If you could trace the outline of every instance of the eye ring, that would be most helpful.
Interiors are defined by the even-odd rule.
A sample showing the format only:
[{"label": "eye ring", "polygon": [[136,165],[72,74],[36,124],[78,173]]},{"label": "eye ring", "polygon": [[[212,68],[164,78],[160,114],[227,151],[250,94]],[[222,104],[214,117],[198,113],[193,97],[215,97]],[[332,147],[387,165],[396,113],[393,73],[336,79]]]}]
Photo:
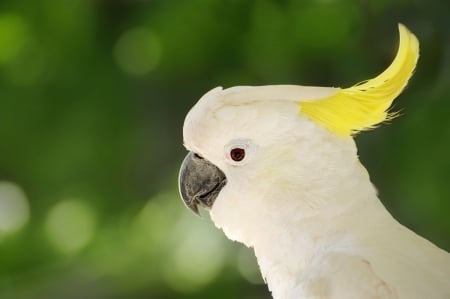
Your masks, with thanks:
[{"label": "eye ring", "polygon": [[224,156],[226,163],[234,167],[240,167],[250,162],[253,158],[259,147],[250,139],[238,138],[239,139],[234,139],[224,146]]},{"label": "eye ring", "polygon": [[232,149],[231,149],[230,153],[230,157],[233,161],[238,162],[242,161],[245,157],[245,149],[237,147]]}]

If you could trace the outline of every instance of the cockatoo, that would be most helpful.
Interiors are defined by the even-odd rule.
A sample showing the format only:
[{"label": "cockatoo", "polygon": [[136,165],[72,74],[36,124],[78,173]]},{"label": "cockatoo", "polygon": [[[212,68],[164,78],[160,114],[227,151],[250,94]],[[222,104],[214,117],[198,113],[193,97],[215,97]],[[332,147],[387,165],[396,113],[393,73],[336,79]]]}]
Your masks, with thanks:
[{"label": "cockatoo", "polygon": [[419,45],[415,36],[404,26],[399,24],[400,40],[398,52],[391,65],[377,77],[346,88],[281,85],[267,86],[242,86],[225,89],[218,87],[205,94],[186,116],[183,130],[184,144],[189,152],[182,164],[179,176],[180,193],[187,207],[198,214],[198,206],[206,208],[216,226],[224,231],[227,237],[253,248],[262,274],[275,299],[362,299],[367,298],[450,299],[450,254],[398,223],[380,202],[366,170],[359,162],[356,146],[352,137],[359,132],[370,129],[395,116],[388,108],[406,85],[414,70],[419,54]]}]

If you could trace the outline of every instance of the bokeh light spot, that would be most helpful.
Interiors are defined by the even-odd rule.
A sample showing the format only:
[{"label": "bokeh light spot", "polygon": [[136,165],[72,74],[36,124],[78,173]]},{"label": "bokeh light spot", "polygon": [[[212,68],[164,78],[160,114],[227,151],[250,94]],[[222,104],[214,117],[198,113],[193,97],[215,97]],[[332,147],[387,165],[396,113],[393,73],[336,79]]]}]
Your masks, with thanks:
[{"label": "bokeh light spot", "polygon": [[0,15],[0,65],[9,63],[19,56],[20,52],[24,48],[28,38],[28,33],[26,21],[19,15],[11,13]]},{"label": "bokeh light spot", "polygon": [[177,224],[177,228],[173,233],[172,237],[176,240],[176,247],[172,254],[172,258],[168,261],[164,272],[167,283],[174,289],[180,292],[187,293],[191,293],[200,290],[216,279],[225,264],[226,260],[227,250],[225,237],[215,228],[211,222],[207,223],[201,219],[195,218],[189,213],[185,213]]},{"label": "bokeh light spot", "polygon": [[10,182],[0,182],[0,235],[4,234],[13,233],[17,231],[21,228],[28,222],[30,214],[29,205],[28,201],[25,194],[21,188],[15,184]]},{"label": "bokeh light spot", "polygon": [[179,203],[175,200],[177,195],[174,195],[170,193],[162,193],[149,200],[145,206],[141,210],[132,223],[128,236],[130,246],[137,250],[141,250],[149,254],[158,254],[162,251],[167,250],[169,238],[167,228],[173,227],[173,214],[177,212],[178,207],[173,203]]},{"label": "bokeh light spot", "polygon": [[143,27],[137,27],[125,32],[119,39],[116,44],[114,50],[114,55],[117,63],[122,70],[127,73],[133,75],[143,75],[154,69],[160,60],[161,54],[161,44],[160,40],[156,34],[147,28]]},{"label": "bokeh light spot", "polygon": [[83,201],[74,199],[70,199],[59,202],[49,212],[45,227],[49,239],[54,246],[61,252],[65,254],[72,255],[77,253],[84,249],[92,241],[96,228],[96,218],[92,209]]}]

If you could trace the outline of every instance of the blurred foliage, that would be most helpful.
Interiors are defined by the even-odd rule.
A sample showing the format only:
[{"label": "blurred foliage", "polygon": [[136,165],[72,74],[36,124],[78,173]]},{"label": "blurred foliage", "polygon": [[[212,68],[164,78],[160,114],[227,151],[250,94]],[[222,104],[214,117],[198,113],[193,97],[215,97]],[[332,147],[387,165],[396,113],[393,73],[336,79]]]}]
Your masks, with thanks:
[{"label": "blurred foliage", "polygon": [[71,0],[1,0],[0,5],[0,299],[96,298],[269,298],[250,251],[229,241],[205,218],[196,218],[184,208],[178,196],[176,184],[177,171],[184,154],[181,131],[184,115],[203,93],[215,86],[289,84],[347,86],[377,74],[389,64],[397,50],[397,22],[405,23],[421,40],[421,56],[416,73],[408,88],[395,104],[403,116],[375,131],[357,136],[361,157],[388,208],[400,221],[445,249],[450,250],[450,187],[450,119],[450,3],[445,0],[358,0],[252,0],[248,1],[228,0]]}]

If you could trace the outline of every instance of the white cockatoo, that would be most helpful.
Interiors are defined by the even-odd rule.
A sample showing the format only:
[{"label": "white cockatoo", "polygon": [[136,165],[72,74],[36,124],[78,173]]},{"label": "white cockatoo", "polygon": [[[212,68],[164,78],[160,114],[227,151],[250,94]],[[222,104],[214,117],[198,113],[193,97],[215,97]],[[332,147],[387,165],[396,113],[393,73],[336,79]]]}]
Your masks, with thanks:
[{"label": "white cockatoo", "polygon": [[450,299],[450,255],[397,222],[383,206],[365,168],[360,163],[352,136],[361,131],[371,129],[396,115],[388,112],[393,101],[406,85],[414,70],[418,57],[419,48],[417,38],[405,27],[399,24],[400,40],[398,52],[392,64],[379,76],[348,88],[316,87],[284,85],[250,87],[244,86],[223,89],[219,86],[205,94],[187,115],[184,125],[184,144],[189,152],[182,164],[179,180],[180,191],[185,204],[198,214],[198,205],[206,208],[216,226],[224,231],[227,237],[253,248],[262,274],[275,299],[363,299],[367,298]]}]

